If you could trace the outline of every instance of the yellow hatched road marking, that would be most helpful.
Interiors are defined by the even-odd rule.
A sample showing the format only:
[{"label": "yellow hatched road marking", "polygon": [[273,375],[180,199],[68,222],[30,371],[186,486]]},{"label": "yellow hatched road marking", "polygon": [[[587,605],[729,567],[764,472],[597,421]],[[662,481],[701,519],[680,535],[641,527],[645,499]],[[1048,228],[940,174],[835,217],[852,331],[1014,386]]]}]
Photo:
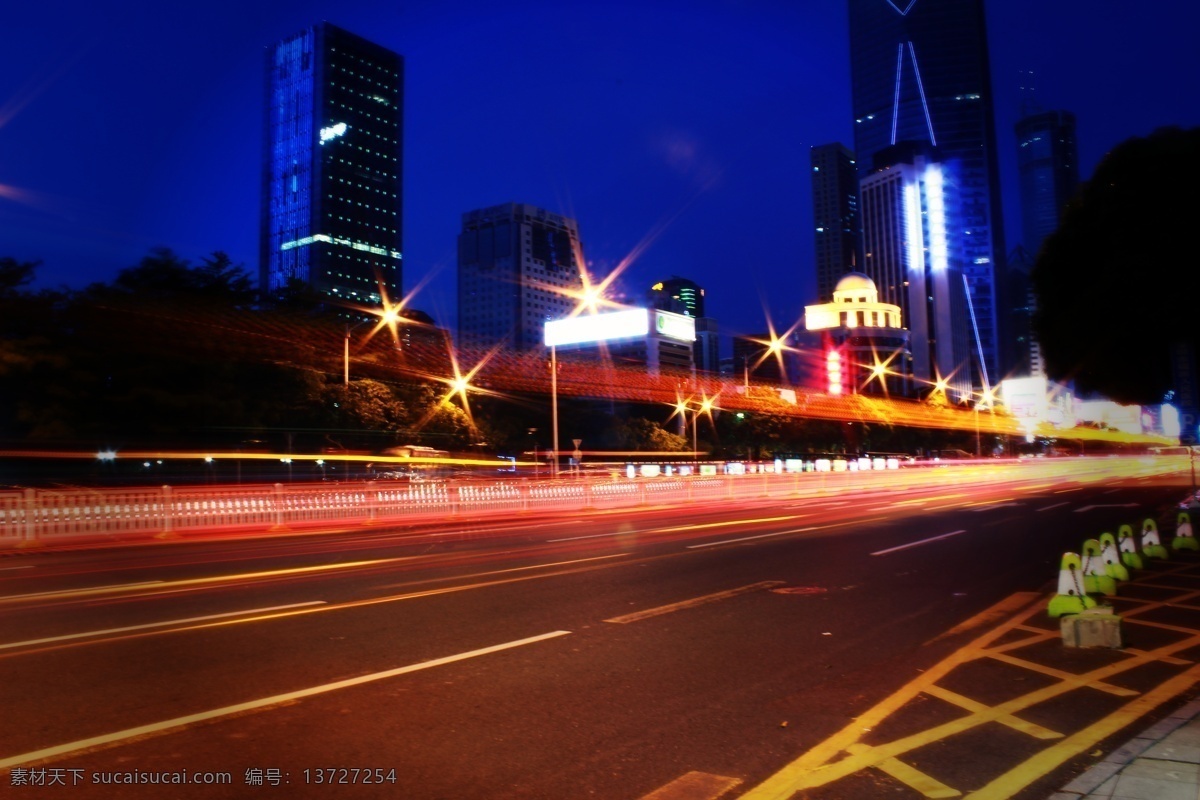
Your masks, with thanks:
[{"label": "yellow hatched road marking", "polygon": [[[861,737],[920,693],[929,691],[935,683],[961,664],[983,658],[1009,659],[1001,652],[1023,644],[1012,643],[990,648],[990,644],[1019,628],[1035,613],[1041,610],[1038,604],[946,658],[859,717],[853,722],[788,765],[742,796],[742,800],[789,800],[796,792],[825,785],[904,753],[990,722],[1001,722],[1021,711],[1085,685],[1094,687],[1099,682],[1143,664],[1169,657],[1200,644],[1199,634],[1117,663],[1079,675],[1066,675],[1066,679],[993,707],[987,707],[963,717],[885,744],[875,746],[855,755],[853,751]],[[1030,762],[1046,765],[1043,772],[1029,771],[1020,776],[1027,784],[1062,762],[1063,756],[1056,760]],[[1011,659],[1020,666],[1033,669],[1039,665],[1017,659]],[[1126,708],[1142,708],[1143,698],[1135,698]],[[1066,752],[1057,745],[1051,745],[1052,753]],[[1035,636],[1022,641],[1024,645],[1041,637]],[[1126,717],[1122,724],[1127,724],[1133,717]],[[1012,796],[998,793],[991,797]],[[1200,666],[1190,671],[1200,673]],[[1184,685],[1173,680],[1170,685]]]},{"label": "yellow hatched road marking", "polygon": [[[962,796],[961,792],[942,783],[911,766],[894,758],[885,758],[872,765],[877,769],[907,785],[928,798],[949,798]],[[860,744],[856,744],[847,749],[855,756],[868,756],[873,748]]]},{"label": "yellow hatched road marking", "polygon": [[[1014,716],[998,718],[999,723],[1018,731],[1039,739],[1049,739],[1062,738],[1063,734]],[[933,685],[926,688],[925,693],[965,709],[973,713],[984,711],[988,706],[937,685]]]},{"label": "yellow hatched road marking", "polygon": [[[1115,686],[1101,681],[1089,680],[1087,677],[1053,668],[1004,653],[990,653],[989,657],[995,660],[1045,675],[1076,687],[1085,686],[1120,697],[1124,697],[1138,695],[1137,691]],[[1124,672],[1127,666],[1116,672]]]}]

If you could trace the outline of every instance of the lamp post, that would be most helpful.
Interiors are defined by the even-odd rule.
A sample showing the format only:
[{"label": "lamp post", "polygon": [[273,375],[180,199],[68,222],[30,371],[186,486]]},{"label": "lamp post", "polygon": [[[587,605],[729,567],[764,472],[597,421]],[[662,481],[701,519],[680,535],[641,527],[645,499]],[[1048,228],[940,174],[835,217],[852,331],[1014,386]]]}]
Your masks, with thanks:
[{"label": "lamp post", "polygon": [[540,469],[539,471],[538,452],[536,434],[539,428],[531,427],[528,430],[528,434],[532,440],[532,444],[533,458],[535,470],[535,480],[539,477]]},{"label": "lamp post", "polygon": [[343,379],[344,387],[349,388],[349,366],[351,333],[362,325],[372,322],[382,325],[394,326],[397,321],[401,316],[399,306],[390,306],[381,312],[374,312],[379,319],[364,319],[353,325],[346,322],[343,355]]},{"label": "lamp post", "polygon": [[558,455],[557,451],[558,441],[558,416],[557,393],[557,372],[556,347],[552,343],[550,347],[551,355],[551,379],[552,401],[552,435],[551,450],[553,462],[552,475],[557,478],[559,471]]}]

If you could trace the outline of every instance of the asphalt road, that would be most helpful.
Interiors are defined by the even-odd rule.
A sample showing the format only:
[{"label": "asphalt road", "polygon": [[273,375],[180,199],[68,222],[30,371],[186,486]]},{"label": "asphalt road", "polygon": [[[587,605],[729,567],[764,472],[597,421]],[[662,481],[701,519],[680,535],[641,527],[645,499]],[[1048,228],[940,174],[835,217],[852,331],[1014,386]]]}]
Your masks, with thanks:
[{"label": "asphalt road", "polygon": [[[764,780],[957,648],[977,630],[948,632],[1016,592],[1050,590],[1062,552],[1122,523],[1165,514],[1187,491],[1182,477],[1076,483],[1001,483],[959,490],[943,487],[806,500],[473,522],[408,529],[20,554],[0,559],[0,767],[7,796],[164,797],[641,798],[731,798]],[[883,797],[881,785],[867,780],[821,797]],[[190,785],[148,785],[152,773]]]}]

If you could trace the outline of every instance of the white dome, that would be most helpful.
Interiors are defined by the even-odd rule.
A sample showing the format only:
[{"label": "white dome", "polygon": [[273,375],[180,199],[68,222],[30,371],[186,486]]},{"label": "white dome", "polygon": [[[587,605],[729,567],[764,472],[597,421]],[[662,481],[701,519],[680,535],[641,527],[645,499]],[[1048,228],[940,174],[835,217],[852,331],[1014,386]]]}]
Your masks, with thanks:
[{"label": "white dome", "polygon": [[851,292],[865,290],[871,292],[877,292],[877,288],[872,279],[868,276],[859,272],[849,272],[839,280],[835,288],[836,292]]}]

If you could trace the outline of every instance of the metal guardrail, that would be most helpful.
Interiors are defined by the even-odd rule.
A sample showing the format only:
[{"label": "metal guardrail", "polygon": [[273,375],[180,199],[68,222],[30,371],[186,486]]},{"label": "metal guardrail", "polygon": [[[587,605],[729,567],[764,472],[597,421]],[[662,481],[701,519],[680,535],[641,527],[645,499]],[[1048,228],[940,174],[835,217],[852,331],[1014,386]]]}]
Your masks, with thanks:
[{"label": "metal guardrail", "polygon": [[667,504],[819,496],[823,494],[885,490],[905,485],[962,487],[997,480],[1094,479],[1112,474],[1117,461],[1141,475],[1183,471],[1188,463],[1176,456],[1134,459],[1067,459],[995,464],[985,462],[942,468],[783,473],[619,479],[501,480],[395,484],[380,481],[335,483],[55,490],[29,489],[0,493],[0,549],[64,543],[166,538],[204,532],[261,532],[404,523],[414,521],[521,513],[610,509]]}]

